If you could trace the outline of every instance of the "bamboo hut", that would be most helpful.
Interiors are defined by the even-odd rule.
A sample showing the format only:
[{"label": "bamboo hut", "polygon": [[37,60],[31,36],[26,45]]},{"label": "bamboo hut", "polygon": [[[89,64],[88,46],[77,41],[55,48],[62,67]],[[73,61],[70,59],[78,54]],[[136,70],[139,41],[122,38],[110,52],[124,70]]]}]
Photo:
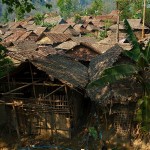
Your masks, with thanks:
[{"label": "bamboo hut", "polygon": [[[56,135],[56,136],[60,135],[64,137],[71,138],[73,133],[76,132],[82,120],[83,108],[84,102],[84,89],[88,82],[88,77],[87,68],[83,65],[64,56],[56,55],[52,55],[44,57],[28,57],[25,52],[20,59],[22,59],[22,63],[14,70],[5,77],[0,80],[0,92],[1,100],[6,104],[12,106],[7,106],[7,115],[11,117],[8,121],[10,126],[12,124],[12,118],[15,118],[15,127],[18,135],[23,134],[31,135],[43,134]],[[12,108],[16,111],[15,116],[11,113]],[[24,61],[26,57],[28,60]]]},{"label": "bamboo hut", "polygon": [[[108,84],[107,86],[99,88],[100,87],[94,87],[86,91],[93,102],[94,100],[97,105],[99,113],[100,113],[99,116],[105,115],[104,118],[105,122],[105,126],[110,127],[110,126],[114,129],[115,129],[116,133],[127,136],[130,135],[131,129],[133,124],[133,120],[137,101],[140,97],[142,93],[142,91],[139,84],[137,83],[133,77],[129,77],[131,78],[124,79],[115,83],[110,85]],[[90,63],[89,70],[90,81],[92,81],[97,80],[105,69],[113,66],[117,64],[126,63],[130,62],[132,61],[128,58],[122,55],[123,49],[118,45],[114,45],[114,46],[102,54],[93,59]]]}]

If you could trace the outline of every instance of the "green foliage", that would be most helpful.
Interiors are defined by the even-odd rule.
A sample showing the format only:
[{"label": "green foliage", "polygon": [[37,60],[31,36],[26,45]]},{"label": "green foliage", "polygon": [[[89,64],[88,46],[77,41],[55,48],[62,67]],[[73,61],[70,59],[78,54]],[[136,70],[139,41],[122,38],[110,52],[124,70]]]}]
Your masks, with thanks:
[{"label": "green foliage", "polygon": [[52,4],[47,0],[47,2],[44,1],[46,0],[2,0],[2,3],[5,4],[6,4],[8,13],[13,14],[11,13],[15,13],[16,15],[16,20],[20,20],[23,19],[23,18],[26,13],[31,13],[29,12],[33,13],[35,11],[37,12],[48,11],[52,8]]},{"label": "green foliage", "polygon": [[143,7],[142,9],[143,5],[143,0],[136,0],[136,3],[135,0],[116,0],[118,3],[119,10],[121,11],[121,20],[129,18],[141,18],[142,16],[142,11]]},{"label": "green foliage", "polygon": [[107,37],[107,32],[108,28],[112,25],[112,22],[110,20],[106,20],[105,23],[105,25],[103,26],[105,26],[103,31],[100,31],[98,37],[98,39],[102,40]]},{"label": "green foliage", "polygon": [[150,12],[150,8],[147,8],[146,11],[145,18],[145,22],[146,26],[150,27],[150,16],[149,18]]},{"label": "green foliage", "polygon": [[6,48],[4,47],[0,44],[0,77],[2,77],[8,73],[8,72],[12,70],[13,66],[13,64],[11,60],[7,58],[6,59],[5,53],[6,55]]},{"label": "green foliage", "polygon": [[37,13],[34,17],[34,21],[36,25],[43,25],[44,23],[44,14]]},{"label": "green foliage", "polygon": [[56,24],[52,24],[50,23],[44,22],[42,26],[44,27],[48,27],[46,28],[49,29],[49,30],[55,26],[56,26]]},{"label": "green foliage", "polygon": [[51,9],[52,8],[52,4],[48,4],[48,2],[45,6],[47,7],[45,8]]},{"label": "green foliage", "polygon": [[25,7],[17,7],[16,9],[15,7],[16,20],[17,21],[23,20],[24,18],[25,13],[24,8]]},{"label": "green foliage", "polygon": [[95,128],[93,127],[89,127],[88,132],[89,130],[90,135],[96,140],[98,138],[98,134]]},{"label": "green foliage", "polygon": [[125,54],[132,59],[137,62],[141,54],[141,48],[137,40],[135,35],[134,35],[133,31],[130,26],[127,20],[125,18],[124,23],[124,25],[127,33],[127,37],[132,46],[132,50],[130,51],[125,51]]},{"label": "green foliage", "polygon": [[70,17],[73,9],[73,5],[72,0],[58,0],[57,5],[59,8],[61,15],[65,18]]},{"label": "green foliage", "polygon": [[75,14],[74,18],[74,22],[77,23],[81,23],[82,19],[81,21],[81,16],[79,14]]},{"label": "green foliage", "polygon": [[98,39],[101,40],[102,40],[107,37],[107,30],[101,30],[103,31],[99,31]]},{"label": "green foliage", "polygon": [[103,8],[103,4],[102,0],[94,0],[91,5],[91,7],[87,9],[87,15],[101,15]]},{"label": "green foliage", "polygon": [[110,84],[116,82],[118,80],[124,79],[125,78],[135,73],[137,73],[137,69],[136,66],[129,64],[123,64],[115,66],[114,66],[110,68],[105,69],[99,79],[94,81],[88,85],[88,88],[90,88],[94,86],[102,87],[108,84]]},{"label": "green foliage", "polygon": [[12,13],[12,12],[16,10],[16,8],[20,8],[21,9],[23,13],[28,12],[29,12],[33,9],[35,9],[34,5],[33,5],[32,1],[28,0],[2,0],[2,3],[7,5],[8,7],[8,12]]},{"label": "green foliage", "polygon": [[141,100],[140,98],[138,101],[138,107],[139,105],[137,112],[136,118],[135,120],[139,122],[141,122],[141,129],[146,132],[147,131],[149,131],[150,127],[150,112],[149,114],[150,108],[150,97],[148,96],[143,96]]},{"label": "green foliage", "polygon": [[9,21],[8,17],[8,13],[7,10],[5,10],[2,15],[2,18],[1,19],[3,23],[7,23]]}]

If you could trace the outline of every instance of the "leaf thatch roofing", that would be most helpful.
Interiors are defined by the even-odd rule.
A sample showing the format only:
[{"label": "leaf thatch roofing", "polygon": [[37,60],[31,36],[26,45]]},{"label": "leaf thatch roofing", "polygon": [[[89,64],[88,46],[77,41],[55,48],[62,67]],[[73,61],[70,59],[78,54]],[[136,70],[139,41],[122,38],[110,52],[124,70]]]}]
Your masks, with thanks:
[{"label": "leaf thatch roofing", "polygon": [[79,34],[71,25],[67,24],[59,24],[57,25],[53,28],[51,30],[52,33],[61,33],[70,34],[74,36],[80,35]]},{"label": "leaf thatch roofing", "polygon": [[34,31],[34,33],[38,35],[39,36],[46,31],[47,28],[45,27],[37,27]]},{"label": "leaf thatch roofing", "polygon": [[75,42],[70,40],[71,41],[67,41],[60,44],[56,47],[55,48],[57,49],[70,50],[74,48],[74,47],[78,45],[79,44]]},{"label": "leaf thatch roofing", "polygon": [[31,59],[32,64],[38,68],[40,70],[44,71],[49,75],[50,75],[64,83],[72,87],[78,87],[83,88],[87,85],[88,81],[88,71],[87,67],[86,67],[80,63],[69,58],[64,56],[58,55],[49,55],[49,56],[32,60]]},{"label": "leaf thatch roofing", "polygon": [[[136,99],[139,95],[141,92],[141,90],[139,84],[132,78],[129,78],[122,80],[110,85],[108,85],[104,87],[94,87],[86,90],[90,98],[94,101],[98,101],[101,105],[105,105],[113,103],[118,103],[127,104],[131,99],[131,101],[136,100]],[[120,54],[124,51],[123,50],[120,46],[116,44],[116,45],[111,48],[101,55],[93,59],[90,63],[89,71],[90,81],[93,81],[99,79],[100,76],[105,69],[111,67],[115,64],[118,63],[118,64],[121,63],[129,61],[129,59],[125,60],[127,59]]]},{"label": "leaf thatch roofing", "polygon": [[14,42],[18,40],[22,35],[26,33],[26,31],[22,30],[18,30],[12,34],[6,38],[5,38],[4,42]]},{"label": "leaf thatch roofing", "polygon": [[28,51],[31,50],[32,51],[33,49],[33,51],[37,49],[38,47],[36,43],[36,42],[29,40],[23,40],[25,41],[20,41],[14,42],[15,47],[19,50],[25,51],[28,50]]},{"label": "leaf thatch roofing", "polygon": [[123,50],[120,46],[116,44],[116,45],[112,47],[104,53],[103,54],[98,56],[91,61],[89,70],[90,76],[91,81],[98,79],[102,72],[107,68],[112,66],[116,61]]},{"label": "leaf thatch roofing", "polygon": [[98,41],[97,39],[93,37],[88,37],[84,36],[82,37],[71,37],[72,41],[79,43],[94,43]]},{"label": "leaf thatch roofing", "polygon": [[[133,30],[142,30],[143,26],[141,22],[141,19],[127,19],[127,21],[128,21],[130,25]],[[119,30],[124,30],[125,28],[124,27],[124,23],[121,21],[119,25]],[[109,27],[111,30],[117,30],[117,24],[115,24]],[[150,29],[148,27],[144,26],[145,31],[146,29]]]},{"label": "leaf thatch roofing", "polygon": [[55,44],[64,42],[71,38],[71,35],[68,34],[58,33],[45,32],[42,37],[40,37],[37,43],[38,44]]}]

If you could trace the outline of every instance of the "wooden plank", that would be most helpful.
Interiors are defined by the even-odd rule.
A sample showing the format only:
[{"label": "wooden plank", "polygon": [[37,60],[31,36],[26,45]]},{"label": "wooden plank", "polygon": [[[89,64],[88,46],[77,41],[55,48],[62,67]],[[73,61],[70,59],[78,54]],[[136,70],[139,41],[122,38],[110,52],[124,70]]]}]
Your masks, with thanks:
[{"label": "wooden plank", "polygon": [[35,82],[24,85],[15,89],[9,91],[5,93],[0,93],[3,95],[7,95],[19,90],[29,86],[39,81],[35,81]]}]

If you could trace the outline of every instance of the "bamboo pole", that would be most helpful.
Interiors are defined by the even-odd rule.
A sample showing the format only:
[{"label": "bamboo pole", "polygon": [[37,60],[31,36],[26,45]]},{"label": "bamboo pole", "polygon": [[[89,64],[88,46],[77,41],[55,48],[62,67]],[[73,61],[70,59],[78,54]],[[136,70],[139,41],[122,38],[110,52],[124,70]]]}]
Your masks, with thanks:
[{"label": "bamboo pole", "polygon": [[5,93],[0,93],[3,95],[7,95],[19,90],[29,86],[33,84],[34,83],[38,82],[39,81],[34,81],[36,82],[30,83],[25,85],[12,90]]},{"label": "bamboo pole", "polygon": [[145,17],[146,5],[146,0],[144,0],[143,13],[143,19],[142,32],[142,37],[143,39],[145,35],[144,31],[145,23]]},{"label": "bamboo pole", "polygon": [[36,95],[35,86],[33,82],[34,82],[32,69],[31,66],[30,61],[29,63],[31,76],[33,89],[35,99],[36,97]]},{"label": "bamboo pole", "polygon": [[119,4],[120,3],[116,2],[117,8],[117,12],[118,10],[117,15],[117,25],[116,38],[116,43],[120,42],[119,41],[119,23],[120,21],[119,14],[120,16],[119,11]]},{"label": "bamboo pole", "polygon": [[8,87],[10,91],[10,77],[9,72],[9,68],[8,67],[10,66],[5,67],[7,68],[7,75]]},{"label": "bamboo pole", "polygon": [[21,138],[19,130],[19,127],[16,114],[15,103],[13,106],[12,104],[13,110],[13,115],[15,123],[15,126],[17,134],[19,146],[20,149],[21,145]]}]

